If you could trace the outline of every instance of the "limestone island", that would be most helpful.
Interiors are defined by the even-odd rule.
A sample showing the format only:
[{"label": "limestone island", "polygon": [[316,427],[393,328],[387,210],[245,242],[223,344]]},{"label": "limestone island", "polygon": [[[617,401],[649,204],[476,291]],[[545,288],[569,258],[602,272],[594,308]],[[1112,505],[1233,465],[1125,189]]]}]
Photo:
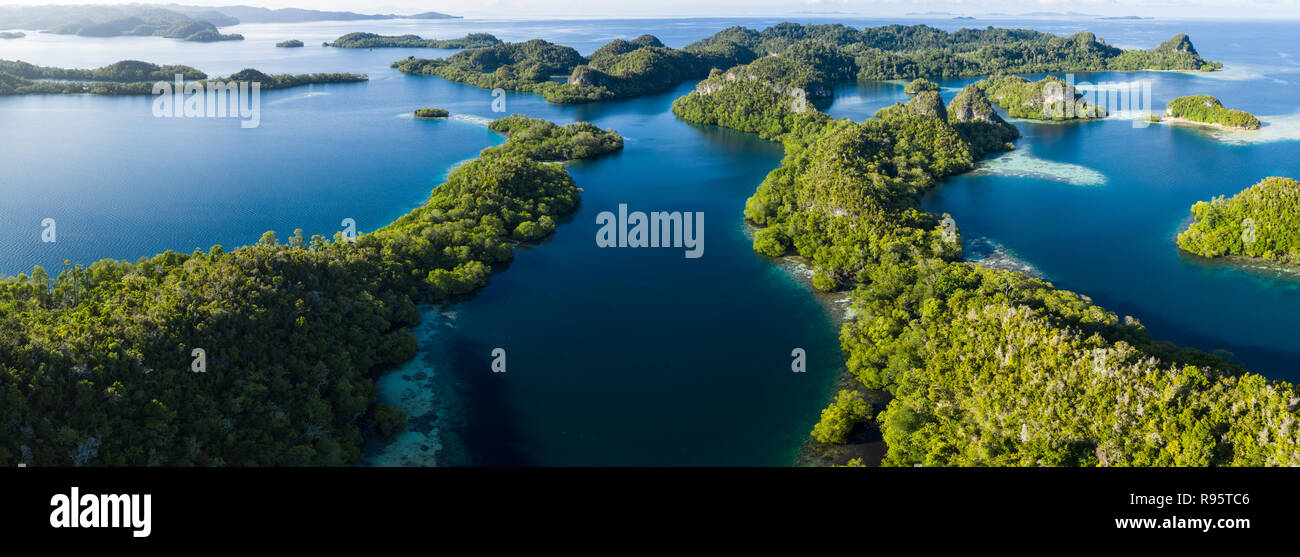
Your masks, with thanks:
[{"label": "limestone island", "polygon": [[1244,111],[1228,109],[1215,97],[1208,95],[1195,95],[1176,98],[1167,105],[1164,118],[1154,117],[1150,121],[1204,125],[1230,130],[1244,131],[1259,130],[1263,124],[1255,115]]},{"label": "limestone island", "polygon": [[1237,257],[1258,259],[1293,265],[1300,264],[1300,215],[1294,208],[1300,205],[1300,182],[1286,177],[1269,177],[1226,200],[1221,196],[1209,202],[1198,202],[1191,209],[1193,220],[1190,226],[1176,237],[1179,249],[1208,258]]},{"label": "limestone island", "polygon": [[937,92],[941,89],[936,83],[924,78],[918,78],[910,83],[905,87],[904,92],[909,95],[916,95],[922,92],[929,91]]},{"label": "limestone island", "polygon": [[494,36],[486,33],[472,33],[462,38],[445,40],[425,39],[417,35],[410,34],[397,36],[389,36],[359,32],[346,34],[331,42],[323,45],[339,48],[424,48],[447,49],[466,49],[491,47],[502,42]]},{"label": "limestone island", "polygon": [[[707,87],[716,88],[732,80],[744,79],[767,84],[806,98],[829,98],[835,83],[869,80],[949,79],[1023,73],[1162,70],[1175,71],[1214,71],[1223,65],[1200,57],[1187,35],[1179,34],[1149,50],[1127,50],[1109,45],[1091,33],[1082,32],[1064,37],[1035,31],[988,28],[948,32],[925,25],[855,28],[843,25],[805,25],[785,22],[762,30],[732,27],[679,49],[667,47],[658,39],[648,34],[632,40],[615,39],[585,58],[575,49],[540,39],[467,50],[439,59],[410,58],[393,62],[392,67],[412,75],[434,76],[487,89],[503,89],[537,94],[556,104],[573,104],[627,98],[667,90],[689,80],[707,78]],[[395,45],[422,46],[416,36],[388,40],[357,40],[357,47]]]},{"label": "limestone island", "polygon": [[1106,108],[1088,103],[1073,85],[1059,78],[1050,76],[1036,82],[1017,76],[1011,75],[989,78],[975,83],[985,90],[990,100],[1005,109],[1010,117],[1034,120],[1049,120],[1053,121],[1102,119],[1108,116]]}]

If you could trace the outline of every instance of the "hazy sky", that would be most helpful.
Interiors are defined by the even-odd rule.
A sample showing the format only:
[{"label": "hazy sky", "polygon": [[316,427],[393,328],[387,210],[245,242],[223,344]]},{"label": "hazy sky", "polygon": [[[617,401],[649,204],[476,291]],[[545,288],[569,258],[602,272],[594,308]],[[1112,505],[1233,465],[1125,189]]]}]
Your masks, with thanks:
[{"label": "hazy sky", "polygon": [[[1063,12],[1071,11],[1108,16],[1134,15],[1164,17],[1225,17],[1259,19],[1300,18],[1300,0],[916,0],[503,0],[379,0],[372,2],[353,0],[163,0],[155,2],[212,6],[242,4],[274,8],[291,7],[376,13],[410,13],[436,11],[462,16],[504,18],[546,15],[582,16],[635,16],[782,15],[812,12],[833,12],[862,16],[896,16],[911,12],[937,11],[973,15],[997,12],[1014,14],[1039,11]],[[156,3],[143,0],[0,0],[0,5]]]}]

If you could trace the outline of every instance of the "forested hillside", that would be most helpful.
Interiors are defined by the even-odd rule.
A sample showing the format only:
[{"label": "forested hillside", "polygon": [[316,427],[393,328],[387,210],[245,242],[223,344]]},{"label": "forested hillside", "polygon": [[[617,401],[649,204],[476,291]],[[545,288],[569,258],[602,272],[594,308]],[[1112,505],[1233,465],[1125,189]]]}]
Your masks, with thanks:
[{"label": "forested hillside", "polygon": [[993,112],[981,83],[966,87],[946,108],[923,86],[909,103],[888,107],[866,122],[834,121],[813,109],[791,110],[791,98],[758,81],[718,79],[718,74],[673,105],[676,113],[689,121],[733,128],[784,142],[786,156],[747,203],[745,218],[756,226],[754,250],[772,256],[798,256],[814,269],[813,285],[822,290],[851,290],[855,303],[840,334],[849,372],[862,388],[887,391],[888,404],[875,408],[853,389],[839,392],[811,433],[818,444],[840,443],[868,421],[879,427],[889,448],[884,465],[976,466],[1300,465],[1300,429],[1295,428],[1299,401],[1292,385],[1248,373],[1223,358],[1153,340],[1138,321],[1098,308],[1087,298],[1015,272],[986,269],[961,261],[960,231],[949,220],[918,210],[918,197],[946,176],[969,170],[980,156],[1008,148],[1016,133]]},{"label": "forested hillside", "polygon": [[[555,221],[576,208],[580,192],[563,167],[529,157],[595,156],[623,143],[616,134],[582,125],[554,127],[514,117],[499,127],[511,135],[503,147],[485,150],[481,157],[454,170],[423,206],[382,229],[355,238],[311,236],[296,231],[284,241],[268,231],[257,244],[228,251],[220,246],[191,254],[165,253],[133,263],[105,260],[88,266],[70,265],[54,278],[40,268],[0,283],[0,459],[40,466],[95,465],[338,465],[358,462],[365,436],[388,437],[405,427],[405,417],[394,408],[376,404],[376,374],[415,355],[417,346],[410,328],[419,321],[417,303],[454,300],[487,284],[493,266],[510,260],[518,243],[540,240],[553,231]],[[606,148],[594,149],[586,140],[590,135]]]},{"label": "forested hillside", "polygon": [[1291,178],[1269,177],[1226,200],[1221,196],[1209,202],[1198,202],[1191,209],[1193,220],[1189,228],[1178,235],[1177,244],[1181,249],[1205,257],[1244,256],[1288,263],[1300,263],[1300,216],[1295,209],[1300,206],[1300,183]]}]

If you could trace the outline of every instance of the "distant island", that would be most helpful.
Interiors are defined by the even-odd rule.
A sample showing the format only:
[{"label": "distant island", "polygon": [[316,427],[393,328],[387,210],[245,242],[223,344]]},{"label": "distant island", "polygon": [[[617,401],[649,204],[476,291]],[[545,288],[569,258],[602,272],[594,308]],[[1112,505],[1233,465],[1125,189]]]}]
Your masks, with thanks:
[{"label": "distant island", "polygon": [[246,23],[280,23],[408,19],[451,19],[459,17],[435,12],[430,12],[408,15],[321,11],[292,8],[272,9],[243,6],[205,7],[150,4],[124,4],[126,5],[0,6],[0,28],[39,29],[49,33],[88,37],[157,36],[195,42],[211,42],[244,39],[240,34],[221,34],[217,28]]},{"label": "distant island", "polygon": [[272,9],[240,5],[236,6],[197,7],[178,6],[173,4],[164,7],[201,19],[203,13],[218,13],[234,19],[241,23],[291,23],[325,21],[354,21],[412,19],[428,20],[447,19],[460,19],[461,17],[432,11],[409,15],[389,14],[366,14],[344,11],[326,11],[294,8]]},{"label": "distant island", "polygon": [[1178,235],[1177,244],[1180,249],[1206,258],[1233,257],[1246,257],[1290,264],[1300,264],[1300,214],[1295,210],[1300,204],[1300,182],[1290,178],[1269,177],[1226,200],[1221,196],[1209,202],[1198,202],[1191,209],[1193,221],[1187,230]]},{"label": "distant island", "polygon": [[137,15],[99,21],[88,19],[79,19],[48,28],[46,32],[54,34],[75,35],[85,37],[151,36],[179,39],[192,42],[210,42],[232,40],[243,40],[243,36],[236,34],[221,34],[213,23],[205,20],[197,20],[181,14],[164,10],[142,12]]},{"label": "distant island", "polygon": [[17,39],[22,38],[26,36],[26,34],[22,32],[0,32],[0,39]]},{"label": "distant island", "polygon": [[1166,108],[1164,121],[1176,123],[1190,123],[1208,125],[1233,130],[1259,130],[1263,123],[1254,115],[1245,111],[1228,109],[1215,97],[1208,95],[1194,95],[1176,98],[1169,103]]},{"label": "distant island", "polygon": [[171,81],[178,73],[186,80],[201,80],[208,77],[205,73],[190,66],[178,65],[169,65],[163,66],[151,63],[133,60],[125,60],[95,69],[68,69],[53,67],[38,66],[25,62],[0,59],[0,73],[33,80],[88,81],[118,82]]},{"label": "distant island", "polygon": [[746,79],[775,83],[784,88],[802,91],[807,98],[829,98],[833,83],[856,80],[947,79],[1019,73],[1162,70],[1213,71],[1223,65],[1201,58],[1186,35],[1179,34],[1150,50],[1124,50],[1106,44],[1089,31],[1063,37],[1031,30],[965,29],[952,33],[924,25],[896,25],[858,29],[844,25],[808,25],[784,23],[759,31],[734,26],[679,49],[666,47],[658,38],[647,34],[632,40],[615,39],[585,58],[576,49],[539,39],[517,43],[501,43],[437,59],[409,58],[393,62],[392,67],[409,74],[435,76],[488,89],[498,88],[535,93],[558,105],[625,98],[668,89],[685,81],[709,76],[713,70],[723,72],[723,80]]},{"label": "distant island", "polygon": [[153,95],[154,84],[161,81],[170,82],[179,74],[186,81],[204,83],[208,81],[260,83],[260,90],[273,90],[315,84],[364,82],[369,79],[367,75],[346,73],[289,74],[269,75],[254,69],[246,69],[224,78],[209,79],[205,73],[188,66],[164,66],[138,61],[123,61],[93,70],[60,68],[37,66],[25,62],[0,60],[0,95],[53,94],[130,95]]},{"label": "distant island", "polygon": [[288,40],[276,43],[275,47],[282,48],[296,48],[303,47],[304,43],[300,40],[293,39],[295,40]]},{"label": "distant island", "polygon": [[464,51],[443,59],[418,59],[412,57],[394,62],[391,66],[405,73],[435,76],[488,89],[498,88],[536,93],[557,104],[571,104],[625,98],[668,89],[688,79],[707,76],[711,68],[733,66],[756,57],[753,53],[730,45],[720,48],[702,48],[684,51],[666,47],[656,37],[644,35],[631,41],[617,39],[600,48],[588,58],[579,54],[576,49],[537,39],[521,43],[503,43],[480,49]]},{"label": "distant island", "polygon": [[445,40],[425,39],[413,34],[394,36],[388,36],[371,33],[357,32],[344,35],[325,45],[340,48],[426,48],[449,49],[483,48],[501,44],[501,41],[491,34],[483,33],[472,33],[462,38]]},{"label": "distant island", "polygon": [[424,119],[445,118],[449,116],[449,112],[445,109],[430,107],[426,108],[421,108],[414,111],[414,118]]},{"label": "distant island", "polygon": [[1131,15],[1126,16],[1118,16],[1100,17],[1097,19],[1104,20],[1142,20],[1155,19],[1152,17],[1146,17]]}]

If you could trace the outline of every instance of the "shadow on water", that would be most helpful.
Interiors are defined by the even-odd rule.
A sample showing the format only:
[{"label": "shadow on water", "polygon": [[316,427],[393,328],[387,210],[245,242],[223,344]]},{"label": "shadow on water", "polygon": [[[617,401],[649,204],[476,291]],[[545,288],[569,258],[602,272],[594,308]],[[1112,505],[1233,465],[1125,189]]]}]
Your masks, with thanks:
[{"label": "shadow on water", "polygon": [[518,419],[503,395],[507,374],[493,373],[491,367],[493,346],[455,332],[445,344],[446,358],[450,363],[449,368],[464,406],[465,421],[459,433],[459,439],[468,455],[467,462],[458,462],[457,465],[487,466],[529,466],[537,464],[528,457],[526,441],[515,427]]},{"label": "shadow on water", "polygon": [[1247,371],[1271,378],[1294,382],[1300,380],[1300,350],[1290,350],[1273,347],[1247,345],[1229,342],[1213,336],[1192,332],[1187,328],[1170,321],[1151,316],[1139,306],[1111,299],[1103,294],[1090,294],[1093,303],[1121,316],[1130,315],[1138,318],[1147,329],[1151,337],[1157,341],[1171,342],[1181,347],[1190,347],[1224,357],[1243,366]]}]

